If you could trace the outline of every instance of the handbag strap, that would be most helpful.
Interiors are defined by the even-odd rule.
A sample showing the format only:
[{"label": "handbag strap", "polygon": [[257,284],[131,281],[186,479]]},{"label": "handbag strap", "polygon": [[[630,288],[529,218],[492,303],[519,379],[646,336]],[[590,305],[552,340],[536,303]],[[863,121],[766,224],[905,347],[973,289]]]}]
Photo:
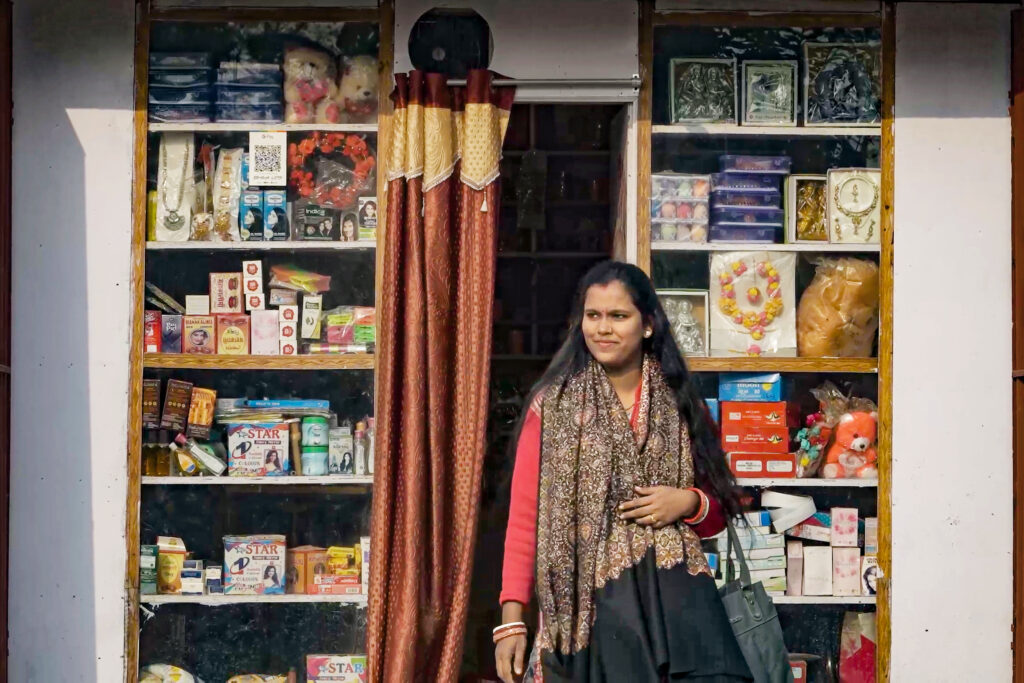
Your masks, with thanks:
[{"label": "handbag strap", "polygon": [[735,545],[740,571],[740,578],[741,584],[745,587],[751,585],[751,579],[748,566],[742,546],[739,540],[732,520],[727,520],[727,529],[728,537],[726,563],[727,571],[726,580],[732,580],[732,549]]}]

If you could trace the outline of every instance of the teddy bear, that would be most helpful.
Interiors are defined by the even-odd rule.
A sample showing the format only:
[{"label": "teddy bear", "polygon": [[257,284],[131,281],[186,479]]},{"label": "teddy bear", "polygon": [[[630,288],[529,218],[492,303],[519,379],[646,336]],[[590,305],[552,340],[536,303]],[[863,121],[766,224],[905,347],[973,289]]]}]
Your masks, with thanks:
[{"label": "teddy bear", "polygon": [[378,102],[378,67],[376,58],[368,55],[348,57],[343,61],[338,89],[334,99],[338,108],[339,123],[372,123],[376,121]]},{"label": "teddy bear", "polygon": [[333,58],[325,52],[307,47],[288,47],[285,52],[283,68],[284,78],[285,123],[331,123],[329,111],[334,103],[338,90],[336,82],[336,66]]},{"label": "teddy bear", "polygon": [[854,411],[843,414],[834,429],[834,440],[826,455],[825,464],[822,470],[822,476],[829,479],[846,478],[872,479],[877,477],[877,452],[875,446],[877,434],[877,412]]},{"label": "teddy bear", "polygon": [[853,258],[824,259],[818,264],[814,278],[801,297],[797,312],[797,342],[799,355],[809,357],[866,357],[871,355],[879,321],[879,267],[874,262]]}]

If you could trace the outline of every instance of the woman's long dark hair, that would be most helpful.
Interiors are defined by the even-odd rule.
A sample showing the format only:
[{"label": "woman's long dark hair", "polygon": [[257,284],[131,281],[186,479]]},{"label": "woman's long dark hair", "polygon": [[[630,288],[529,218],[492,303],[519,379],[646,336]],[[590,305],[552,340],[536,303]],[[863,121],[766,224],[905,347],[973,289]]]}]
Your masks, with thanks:
[{"label": "woman's long dark hair", "polygon": [[630,264],[607,260],[595,266],[581,279],[571,315],[569,335],[534,388],[510,446],[514,455],[525,414],[534,396],[544,388],[564,382],[584,370],[592,357],[587,347],[582,330],[583,311],[587,292],[593,286],[620,282],[626,289],[646,324],[652,328],[652,336],[643,339],[643,351],[652,355],[660,364],[665,381],[675,394],[680,413],[686,421],[693,444],[692,453],[697,484],[710,489],[731,518],[741,514],[742,507],[735,479],[727,464],[720,444],[718,430],[703,399],[698,393],[672,334],[669,322],[649,277],[639,268]]}]

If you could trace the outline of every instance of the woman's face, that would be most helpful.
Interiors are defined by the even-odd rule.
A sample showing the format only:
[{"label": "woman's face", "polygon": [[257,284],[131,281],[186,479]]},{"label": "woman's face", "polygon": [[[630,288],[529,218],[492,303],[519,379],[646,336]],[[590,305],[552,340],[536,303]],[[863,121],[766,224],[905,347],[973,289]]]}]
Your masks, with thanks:
[{"label": "woman's face", "polygon": [[605,285],[590,286],[585,298],[582,323],[582,331],[588,349],[595,359],[608,369],[626,368],[639,363],[644,332],[643,318],[624,285],[617,280]]}]

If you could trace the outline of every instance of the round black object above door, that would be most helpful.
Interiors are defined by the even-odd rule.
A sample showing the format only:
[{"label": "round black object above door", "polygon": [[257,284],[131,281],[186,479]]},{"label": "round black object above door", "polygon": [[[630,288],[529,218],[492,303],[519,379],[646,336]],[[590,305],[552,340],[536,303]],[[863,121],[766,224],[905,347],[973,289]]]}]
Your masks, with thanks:
[{"label": "round black object above door", "polygon": [[444,74],[452,78],[465,78],[469,70],[488,67],[491,55],[491,32],[487,23],[477,12],[467,9],[443,9],[435,8],[422,15],[415,23],[410,33],[408,49],[412,63],[416,69]]}]

